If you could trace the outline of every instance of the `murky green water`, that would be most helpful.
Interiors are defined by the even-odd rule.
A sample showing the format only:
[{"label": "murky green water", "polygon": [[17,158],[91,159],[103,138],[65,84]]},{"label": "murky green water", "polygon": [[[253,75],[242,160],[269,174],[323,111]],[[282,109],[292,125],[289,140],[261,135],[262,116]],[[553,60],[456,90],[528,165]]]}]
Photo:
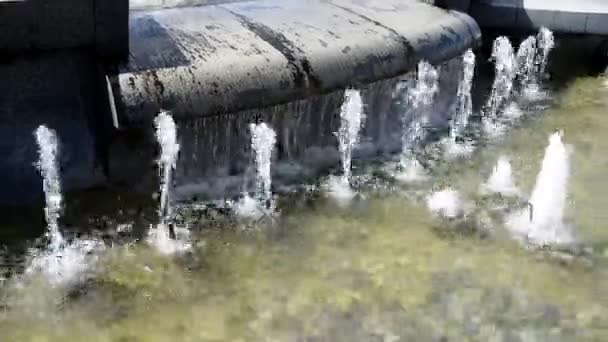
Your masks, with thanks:
[{"label": "murky green water", "polygon": [[[508,341],[605,341],[608,337],[608,176],[608,89],[600,78],[581,78],[567,88],[554,108],[531,116],[501,140],[486,147],[470,160],[435,165],[432,179],[416,186],[394,185],[379,191],[371,190],[346,209],[316,194],[293,196],[273,224],[246,225],[207,218],[203,227],[192,227],[196,241],[191,252],[179,257],[163,257],[141,243],[115,247],[102,252],[86,283],[68,289],[52,287],[42,278],[31,277],[19,286],[9,283],[2,290],[4,308],[0,315],[0,341]],[[479,196],[479,185],[487,179],[499,154],[510,155],[517,184],[529,194],[538,171],[548,135],[556,129],[564,130],[564,140],[573,150],[568,221],[574,225],[580,241],[594,248],[577,255],[528,250],[508,237],[498,217],[485,210],[496,200]],[[480,208],[465,222],[446,222],[431,216],[424,205],[407,194],[422,194],[449,184]],[[487,231],[475,230],[480,221],[490,223]]]}]

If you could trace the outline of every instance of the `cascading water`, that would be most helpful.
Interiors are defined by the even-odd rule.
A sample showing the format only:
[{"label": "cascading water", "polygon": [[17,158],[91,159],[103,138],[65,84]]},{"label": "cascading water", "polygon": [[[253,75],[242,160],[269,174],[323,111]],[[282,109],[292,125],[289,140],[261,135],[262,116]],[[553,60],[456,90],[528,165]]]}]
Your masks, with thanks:
[{"label": "cascading water", "polygon": [[[179,145],[177,142],[177,129],[174,121],[169,112],[161,112],[154,120],[156,131],[156,137],[161,150],[158,161],[160,176],[160,195],[159,214],[160,222],[155,226],[150,227],[148,238],[148,242],[156,247],[158,251],[164,254],[172,254],[189,248],[189,244],[179,241],[174,226],[168,222],[171,213],[170,202],[170,190],[173,170],[175,169],[179,151]],[[182,235],[187,235],[185,230]]]},{"label": "cascading water", "polygon": [[537,37],[538,53],[537,59],[539,76],[539,80],[542,80],[545,76],[546,70],[548,63],[548,58],[551,51],[555,45],[554,36],[552,31],[544,27],[539,30]]},{"label": "cascading water", "polygon": [[492,87],[492,91],[488,102],[486,115],[488,119],[496,119],[499,111],[510,97],[514,79],[516,74],[515,61],[515,57],[512,45],[507,37],[501,36],[494,41],[492,54],[492,58],[495,63],[495,78]]},{"label": "cascading water", "polygon": [[251,140],[251,146],[254,153],[256,176],[255,185],[256,183],[255,199],[251,198],[247,192],[240,201],[236,203],[235,211],[237,216],[248,218],[258,219],[268,212],[272,211],[275,208],[272,200],[271,158],[276,142],[276,132],[265,123],[250,124]]},{"label": "cascading water", "polygon": [[516,214],[507,220],[507,226],[516,234],[530,243],[541,246],[550,245],[558,245],[571,243],[575,240],[570,229],[563,221],[564,211],[566,207],[569,172],[569,154],[562,140],[562,132],[556,132],[549,137],[549,144],[546,149],[541,168],[536,180],[536,183],[529,201],[529,207],[522,212]]},{"label": "cascading water", "polygon": [[38,149],[39,159],[37,166],[43,179],[43,188],[46,203],[45,212],[47,227],[46,235],[49,240],[48,248],[43,251],[33,250],[31,262],[25,270],[25,274],[43,274],[50,283],[55,286],[68,284],[81,280],[80,276],[84,273],[93,261],[91,251],[103,249],[103,244],[95,240],[77,240],[67,243],[59,229],[59,221],[61,214],[63,199],[57,158],[59,151],[59,142],[54,131],[41,124],[35,132]]},{"label": "cascading water", "polygon": [[43,189],[45,196],[45,213],[47,224],[47,230],[46,234],[49,241],[49,246],[50,250],[57,250],[63,245],[64,241],[63,237],[59,229],[58,221],[61,213],[63,200],[61,189],[61,183],[57,164],[58,142],[55,132],[43,125],[40,125],[35,132],[35,135],[38,146],[39,161],[37,165],[43,180]]},{"label": "cascading water", "polygon": [[517,79],[520,90],[524,90],[531,86],[537,85],[537,68],[536,64],[537,58],[537,41],[535,37],[531,36],[521,42],[518,48],[516,57],[517,61]]},{"label": "cascading water", "polygon": [[513,180],[511,163],[508,158],[504,156],[500,156],[494,169],[486,184],[485,183],[482,190],[500,194],[504,196],[514,196],[519,194],[520,192]]},{"label": "cascading water", "polygon": [[364,118],[363,105],[363,101],[359,90],[347,89],[344,96],[344,101],[341,107],[340,114],[341,123],[337,133],[339,144],[339,150],[341,158],[342,174],[339,180],[335,177],[331,177],[327,185],[328,190],[331,196],[341,203],[346,203],[352,199],[355,195],[350,186],[352,162],[352,153],[359,141],[359,134],[362,127]]},{"label": "cascading water", "polygon": [[406,104],[411,105],[411,109],[406,107],[404,111],[404,122],[402,137],[402,151],[399,166],[399,172],[394,176],[401,181],[413,181],[425,178],[423,174],[424,170],[415,157],[413,151],[425,136],[424,125],[426,124],[427,114],[439,89],[438,82],[439,75],[437,69],[424,60],[418,63],[415,86],[408,89],[406,95],[407,99]]}]

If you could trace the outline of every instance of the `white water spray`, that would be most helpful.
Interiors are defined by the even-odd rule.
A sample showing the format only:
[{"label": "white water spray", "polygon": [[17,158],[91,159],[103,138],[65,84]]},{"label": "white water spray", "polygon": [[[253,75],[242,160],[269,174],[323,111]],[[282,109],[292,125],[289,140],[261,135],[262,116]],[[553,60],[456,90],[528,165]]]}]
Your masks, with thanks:
[{"label": "white water spray", "polygon": [[491,192],[500,194],[504,196],[517,196],[520,192],[513,180],[511,163],[508,158],[504,156],[500,156],[494,169],[486,184],[485,183],[483,189]]},{"label": "white water spray", "polygon": [[359,141],[359,135],[363,122],[364,115],[363,112],[363,102],[359,91],[357,90],[349,89],[345,91],[345,99],[341,107],[340,117],[341,119],[341,124],[338,133],[339,145],[339,149],[341,156],[341,160],[343,172],[343,177],[346,181],[350,181],[351,174],[352,158],[353,149]]},{"label": "white water spray", "polygon": [[156,137],[161,149],[158,161],[160,176],[160,199],[159,212],[160,222],[155,226],[151,226],[148,235],[148,242],[152,245],[156,247],[158,251],[164,254],[171,254],[189,249],[189,243],[181,241],[187,239],[187,230],[175,231],[175,227],[167,222],[171,213],[170,202],[170,190],[172,179],[172,174],[176,166],[179,150],[179,145],[177,142],[177,130],[175,122],[168,112],[161,112],[154,120],[156,131]]},{"label": "white water spray", "polygon": [[335,199],[340,204],[347,204],[355,195],[350,185],[352,161],[352,153],[359,141],[359,134],[363,124],[364,116],[363,107],[363,103],[359,90],[349,89],[345,91],[345,97],[340,111],[341,124],[337,134],[339,142],[339,150],[341,157],[341,162],[343,173],[339,179],[335,177],[330,177],[325,187],[331,197]]},{"label": "white water spray", "polygon": [[496,39],[493,46],[492,57],[495,63],[495,78],[493,83],[491,95],[487,105],[487,117],[491,119],[496,119],[498,113],[501,108],[510,97],[514,79],[516,74],[516,66],[515,57],[512,45],[507,37],[501,36]]},{"label": "white water spray", "polygon": [[177,131],[175,123],[171,116],[168,112],[162,112],[155,118],[154,122],[156,129],[156,137],[161,149],[161,152],[158,160],[160,176],[160,200],[159,215],[163,221],[170,213],[170,208],[169,204],[170,198],[170,189],[173,170],[175,169],[179,150],[179,145],[177,142]]},{"label": "white water spray", "polygon": [[256,180],[256,196],[262,205],[268,209],[272,208],[271,175],[271,158],[276,142],[276,134],[274,130],[264,123],[258,124],[250,124],[251,138],[251,146],[255,154]]},{"label": "white water spray", "polygon": [[544,27],[539,30],[537,37],[538,44],[538,50],[539,50],[537,59],[539,76],[539,80],[541,80],[545,77],[546,67],[547,69],[549,55],[551,51],[555,45],[554,36],[552,31]]},{"label": "white water spray", "polygon": [[464,132],[468,124],[470,116],[472,115],[472,100],[471,91],[475,68],[475,55],[471,49],[468,49],[462,57],[463,65],[463,75],[458,87],[457,98],[457,110],[452,121],[450,134],[453,140],[458,136],[461,136]]},{"label": "white water spray", "polygon": [[464,209],[460,194],[455,190],[448,187],[442,190],[431,193],[426,200],[428,208],[433,214],[447,218],[453,219],[463,215]]},{"label": "white water spray", "polygon": [[537,57],[537,41],[535,37],[531,36],[521,42],[517,51],[517,76],[518,84],[521,90],[524,90],[530,86],[536,85],[537,81]]},{"label": "white water spray", "polygon": [[527,209],[513,216],[507,221],[507,225],[512,231],[533,244],[542,246],[547,245],[556,245],[572,243],[574,238],[570,228],[563,221],[564,212],[566,208],[569,172],[569,154],[562,140],[562,134],[558,132],[551,135],[545,153],[540,171],[537,177],[535,186]]},{"label": "white water spray", "polygon": [[63,198],[62,197],[61,183],[58,170],[57,157],[59,146],[55,131],[52,130],[41,124],[35,132],[35,135],[38,146],[39,161],[37,165],[43,180],[43,189],[45,196],[46,207],[45,208],[45,213],[47,224],[47,230],[46,234],[49,241],[49,246],[50,250],[58,250],[63,244],[64,240],[59,228],[58,221],[61,214]]},{"label": "white water spray", "polygon": [[427,113],[433,103],[435,96],[439,89],[438,82],[439,75],[437,69],[424,60],[418,63],[415,86],[409,88],[407,92],[407,104],[411,105],[411,109],[406,107],[403,120],[404,124],[402,130],[402,151],[399,166],[399,172],[394,176],[399,180],[407,182],[419,180],[424,178],[424,171],[422,167],[416,159],[413,151],[424,138],[425,136],[424,126],[427,122]]},{"label": "white water spray", "polygon": [[43,179],[43,190],[45,194],[46,205],[45,212],[47,223],[47,231],[46,235],[49,240],[48,250],[32,252],[32,259],[25,271],[25,275],[42,274],[53,286],[66,285],[83,280],[82,276],[94,260],[93,251],[103,249],[103,244],[95,240],[76,240],[67,244],[59,230],[59,221],[61,214],[63,199],[57,158],[59,151],[59,143],[55,132],[42,124],[35,132],[35,135],[39,150],[39,161],[37,165]]}]

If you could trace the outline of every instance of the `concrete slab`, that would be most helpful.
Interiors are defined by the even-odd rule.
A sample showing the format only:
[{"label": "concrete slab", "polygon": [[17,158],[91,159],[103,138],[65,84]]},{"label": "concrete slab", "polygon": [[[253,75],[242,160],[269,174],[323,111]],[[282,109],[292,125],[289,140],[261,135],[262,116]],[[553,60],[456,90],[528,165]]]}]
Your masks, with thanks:
[{"label": "concrete slab", "polygon": [[411,70],[421,58],[437,62],[455,57],[480,39],[480,30],[471,18],[463,14],[444,10],[413,0],[263,0],[208,6],[137,12],[132,12],[130,26],[131,58],[111,79],[122,125],[134,125],[151,119],[161,108],[174,111],[174,115],[181,118],[200,117],[279,104],[347,87],[393,77]]}]

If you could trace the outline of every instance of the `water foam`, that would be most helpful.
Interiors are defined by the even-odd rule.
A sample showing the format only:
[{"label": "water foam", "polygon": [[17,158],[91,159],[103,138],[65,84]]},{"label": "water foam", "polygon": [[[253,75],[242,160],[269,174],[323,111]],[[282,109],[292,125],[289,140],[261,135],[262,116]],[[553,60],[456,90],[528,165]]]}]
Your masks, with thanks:
[{"label": "water foam", "polygon": [[427,196],[426,203],[428,208],[433,214],[447,218],[456,218],[462,216],[464,213],[464,206],[459,192],[448,187],[442,190],[434,192]]},{"label": "water foam", "polygon": [[520,194],[520,191],[513,181],[512,170],[510,160],[504,156],[500,156],[488,181],[482,186],[483,190],[500,194],[504,196],[516,196]]}]

